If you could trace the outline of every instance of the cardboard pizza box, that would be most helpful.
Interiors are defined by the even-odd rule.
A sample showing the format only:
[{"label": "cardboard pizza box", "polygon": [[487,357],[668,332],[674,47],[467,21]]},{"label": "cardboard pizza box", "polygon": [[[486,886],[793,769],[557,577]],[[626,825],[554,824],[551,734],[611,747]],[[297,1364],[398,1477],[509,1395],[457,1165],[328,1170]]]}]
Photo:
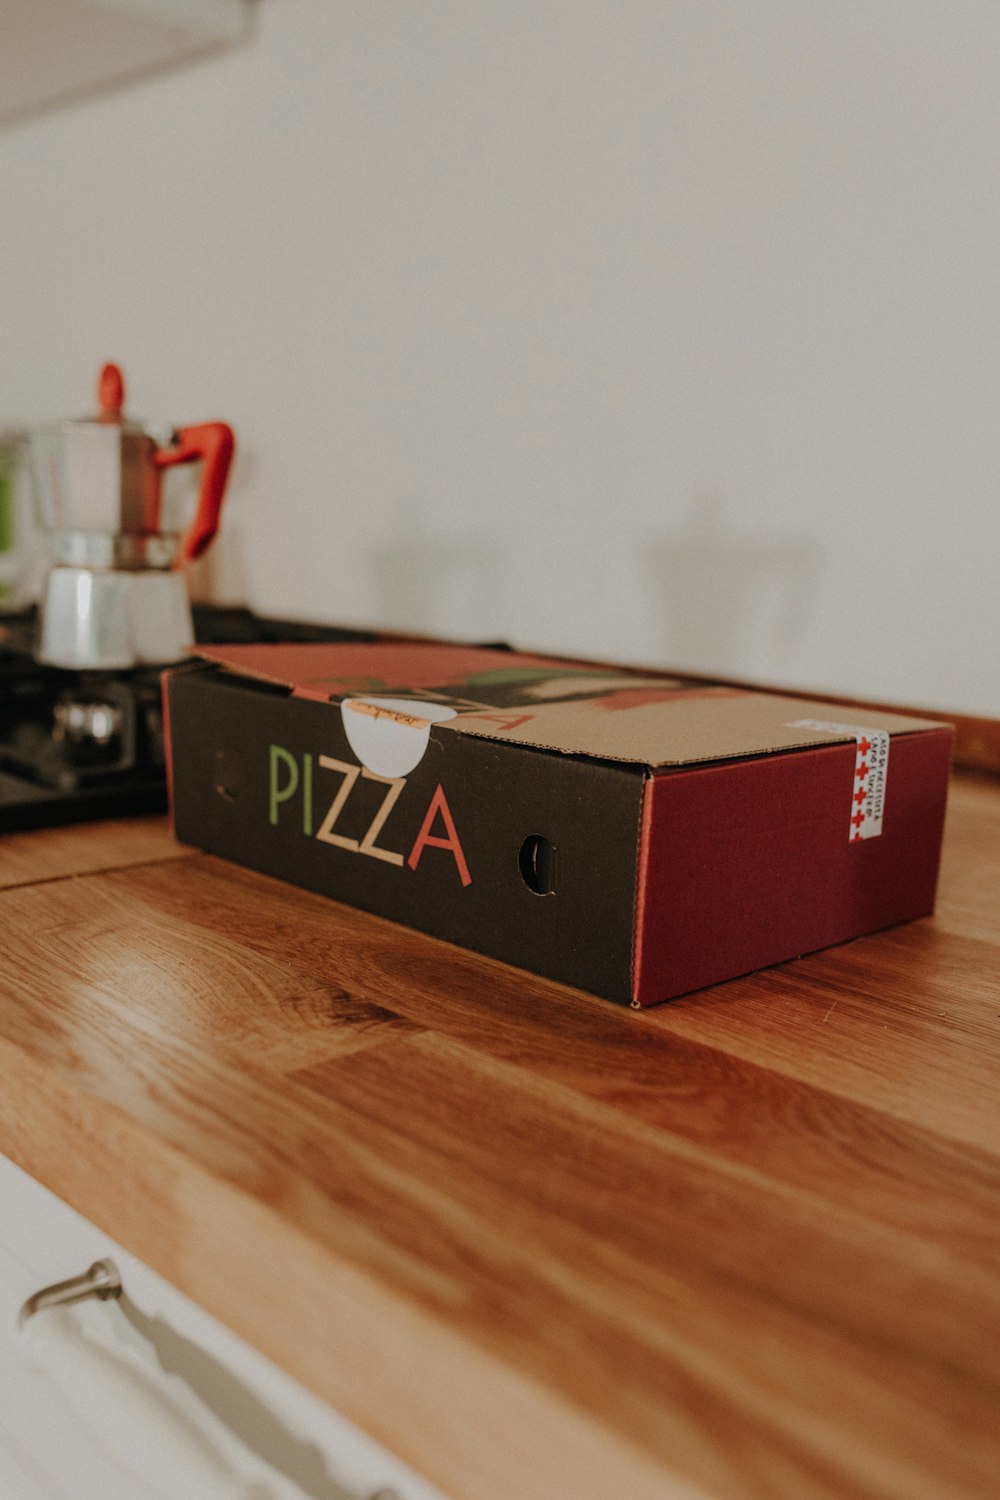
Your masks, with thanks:
[{"label": "cardboard pizza box", "polygon": [[173,819],[180,841],[625,1005],[641,1007],[932,912],[940,851],[952,732],[947,725],[887,712],[860,711],[776,694],[583,662],[443,642],[205,646],[198,661],[165,677]]}]

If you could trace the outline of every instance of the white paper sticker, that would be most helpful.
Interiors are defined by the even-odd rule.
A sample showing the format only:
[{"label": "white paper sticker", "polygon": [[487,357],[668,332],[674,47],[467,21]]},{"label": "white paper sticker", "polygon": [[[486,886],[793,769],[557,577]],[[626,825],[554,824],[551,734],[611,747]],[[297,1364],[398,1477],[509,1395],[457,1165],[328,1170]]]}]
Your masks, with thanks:
[{"label": "white paper sticker", "polygon": [[342,721],[349,744],[360,763],[377,776],[390,778],[405,777],[418,765],[428,747],[431,724],[456,718],[456,710],[444,705],[414,699],[368,697],[359,699],[345,698],[341,704]]},{"label": "white paper sticker", "polygon": [[849,841],[855,842],[879,836],[882,830],[889,755],[890,735],[885,730],[807,719],[791,722],[790,727],[854,736],[856,743],[856,753],[848,833]]}]

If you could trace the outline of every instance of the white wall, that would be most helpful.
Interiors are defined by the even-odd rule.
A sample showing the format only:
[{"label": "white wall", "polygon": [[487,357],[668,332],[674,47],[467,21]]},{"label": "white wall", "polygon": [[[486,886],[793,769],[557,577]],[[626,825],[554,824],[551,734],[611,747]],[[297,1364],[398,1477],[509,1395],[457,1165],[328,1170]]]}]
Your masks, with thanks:
[{"label": "white wall", "polygon": [[135,413],[182,421],[230,419],[242,446],[227,522],[206,587],[273,612],[424,628],[994,713],[1000,712],[1000,6],[989,0],[281,0],[263,0],[255,40],[235,53],[0,132],[0,420],[30,421],[87,410],[96,365],[113,356],[125,365]]}]

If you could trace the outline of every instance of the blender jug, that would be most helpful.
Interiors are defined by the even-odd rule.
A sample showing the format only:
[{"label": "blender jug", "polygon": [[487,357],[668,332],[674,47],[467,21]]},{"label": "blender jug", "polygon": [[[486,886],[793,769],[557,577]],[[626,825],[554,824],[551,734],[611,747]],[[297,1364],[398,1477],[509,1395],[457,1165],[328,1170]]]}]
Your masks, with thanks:
[{"label": "blender jug", "polygon": [[[123,416],[124,384],[116,364],[103,367],[98,384],[99,413],[94,418],[66,421],[30,432],[28,440],[39,518],[49,543],[49,566],[42,598],[38,659],[53,666],[77,669],[109,669],[174,662],[187,654],[193,642],[193,627],[183,567],[206,549],[215,534],[234,447],[232,430],[223,423],[200,424],[169,433],[169,438]],[[167,466],[199,460],[204,462],[195,514],[185,534],[160,530],[161,476]]]}]

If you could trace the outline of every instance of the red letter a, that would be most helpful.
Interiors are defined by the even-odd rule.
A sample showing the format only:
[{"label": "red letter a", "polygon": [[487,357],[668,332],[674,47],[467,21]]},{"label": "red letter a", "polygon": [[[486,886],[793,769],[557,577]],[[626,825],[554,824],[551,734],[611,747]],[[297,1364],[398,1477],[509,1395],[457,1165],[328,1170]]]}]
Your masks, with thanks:
[{"label": "red letter a", "polygon": [[[443,789],[440,783],[435,790],[420,830],[407,861],[410,868],[416,869],[425,845],[450,850],[455,860],[463,887],[471,883],[471,877]],[[447,834],[445,838],[432,835],[430,831],[437,813],[440,813]]]}]

